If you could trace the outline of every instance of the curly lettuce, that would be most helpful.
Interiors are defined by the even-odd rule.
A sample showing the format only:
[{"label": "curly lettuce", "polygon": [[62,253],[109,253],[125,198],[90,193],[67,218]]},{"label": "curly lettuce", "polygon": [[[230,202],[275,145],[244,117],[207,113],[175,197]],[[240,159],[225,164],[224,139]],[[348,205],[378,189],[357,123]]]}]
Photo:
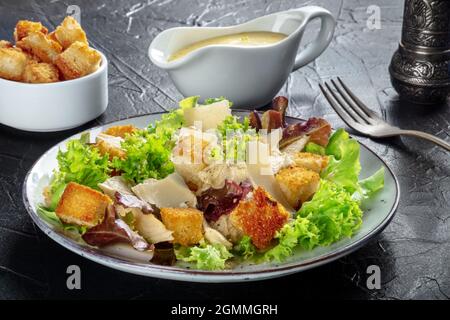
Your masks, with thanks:
[{"label": "curly lettuce", "polygon": [[329,163],[325,170],[321,174],[322,178],[333,182],[343,187],[348,192],[362,199],[370,197],[374,193],[384,187],[384,167],[380,168],[374,175],[359,182],[359,175],[361,170],[360,159],[360,144],[355,140],[350,138],[348,133],[344,129],[339,129],[332,135],[324,152],[329,156]]},{"label": "curly lettuce", "polygon": [[294,248],[298,246],[306,250],[310,250],[318,246],[327,246],[346,237],[351,237],[360,227],[362,223],[362,211],[359,206],[359,201],[354,199],[344,188],[330,181],[322,180],[319,189],[313,197],[311,201],[304,203],[294,220],[285,225],[282,229],[278,231],[275,237],[278,241],[277,245],[265,253],[264,258],[269,261],[273,260],[282,261],[291,255]]},{"label": "curly lettuce", "polygon": [[89,134],[84,134],[78,139],[70,140],[66,146],[66,151],[59,150],[57,155],[58,169],[54,171],[54,176],[49,186],[49,190],[51,197],[50,209],[54,209],[68,182],[75,182],[89,187],[95,189],[99,189],[98,184],[104,182],[110,175],[111,169],[108,155],[101,155],[98,150],[89,144]]},{"label": "curly lettuce", "polygon": [[203,270],[220,270],[225,268],[225,264],[227,260],[234,256],[232,254],[224,245],[218,244],[209,244],[203,241],[197,246],[187,247],[181,246],[175,249],[175,254],[177,259],[186,262],[195,263],[196,267]]},{"label": "curly lettuce", "polygon": [[124,159],[116,158],[113,159],[113,166],[117,171],[121,171],[124,178],[135,183],[140,183],[149,178],[161,179],[174,172],[174,166],[170,159],[171,153],[170,141],[169,137],[164,134],[151,133],[145,129],[134,133],[126,137],[121,146],[127,155]]},{"label": "curly lettuce", "polygon": [[174,146],[173,135],[184,125],[184,109],[195,107],[198,97],[190,97],[183,100],[179,103],[179,108],[161,116],[161,119],[152,124],[145,130],[140,130],[132,134],[127,136],[121,145],[127,156],[123,159],[115,158],[113,161],[113,166],[117,171],[121,171],[126,179],[135,183],[140,183],[149,178],[162,179],[174,172],[174,166],[171,160],[171,151]]},{"label": "curly lettuce", "polygon": [[247,147],[247,143],[250,141],[258,138],[256,130],[250,127],[250,122],[248,117],[244,117],[241,122],[237,116],[228,116],[222,123],[218,125],[217,130],[222,140],[223,151],[224,151],[226,160],[234,162],[241,161],[245,161]]},{"label": "curly lettuce", "polygon": [[346,237],[351,237],[361,226],[363,213],[360,207],[361,200],[368,198],[384,187],[384,167],[366,179],[359,181],[359,174],[361,170],[360,159],[360,145],[356,140],[350,139],[349,134],[342,129],[338,129],[331,137],[325,149],[319,148],[314,144],[309,143],[305,151],[320,154],[325,154],[329,156],[329,163],[327,167],[322,173],[322,177],[319,188],[311,200],[303,204],[295,219],[284,226],[275,236],[278,241],[277,245],[264,254],[265,260],[270,260],[282,261],[291,255],[294,248],[298,246],[307,251],[317,246],[327,246]]},{"label": "curly lettuce", "polygon": [[239,242],[234,246],[233,251],[238,255],[244,258],[245,259],[250,259],[256,255],[257,251],[256,247],[253,244],[250,237],[248,236],[243,236]]}]

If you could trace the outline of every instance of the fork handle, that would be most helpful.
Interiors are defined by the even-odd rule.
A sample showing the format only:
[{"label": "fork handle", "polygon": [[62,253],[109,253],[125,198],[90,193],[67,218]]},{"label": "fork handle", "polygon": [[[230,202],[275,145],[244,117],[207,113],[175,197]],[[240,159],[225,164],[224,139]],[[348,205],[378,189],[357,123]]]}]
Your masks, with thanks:
[{"label": "fork handle", "polygon": [[448,151],[450,151],[450,144],[442,139],[438,138],[437,137],[427,133],[419,131],[413,130],[401,130],[400,134],[409,136],[418,137],[432,142],[447,150]]}]

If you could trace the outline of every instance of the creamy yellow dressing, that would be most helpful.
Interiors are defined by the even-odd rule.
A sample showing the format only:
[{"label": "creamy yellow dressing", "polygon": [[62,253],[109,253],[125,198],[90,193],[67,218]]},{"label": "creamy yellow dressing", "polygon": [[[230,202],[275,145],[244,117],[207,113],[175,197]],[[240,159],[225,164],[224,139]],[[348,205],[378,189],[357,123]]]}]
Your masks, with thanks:
[{"label": "creamy yellow dressing", "polygon": [[243,33],[240,33],[211,38],[194,43],[183,48],[171,55],[168,59],[169,62],[179,59],[194,51],[207,46],[214,45],[244,46],[261,46],[273,44],[281,41],[287,37],[287,35],[281,33],[269,32],[247,32]]}]

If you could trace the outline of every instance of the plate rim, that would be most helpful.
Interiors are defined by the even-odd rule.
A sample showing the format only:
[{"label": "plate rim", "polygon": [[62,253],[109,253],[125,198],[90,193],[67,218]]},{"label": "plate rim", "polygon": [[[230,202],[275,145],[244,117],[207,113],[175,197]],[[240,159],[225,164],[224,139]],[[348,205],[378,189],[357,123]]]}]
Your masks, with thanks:
[{"label": "plate rim", "polygon": [[[300,262],[292,262],[285,266],[271,266],[265,269],[249,271],[224,270],[214,271],[191,269],[185,269],[177,267],[152,264],[146,264],[139,262],[134,262],[114,256],[103,254],[96,248],[83,245],[55,231],[39,216],[30,203],[27,192],[27,183],[31,173],[41,159],[47,155],[50,151],[58,145],[72,139],[82,132],[95,130],[113,123],[135,118],[156,116],[167,113],[170,111],[160,111],[160,112],[131,116],[101,124],[78,132],[62,140],[45,151],[32,165],[25,176],[22,188],[22,199],[28,214],[41,231],[61,246],[83,257],[100,264],[118,270],[144,276],[194,282],[227,282],[263,280],[272,277],[282,276],[316,267],[336,260],[360,248],[373,238],[384,230],[393,218],[398,208],[401,193],[398,179],[389,165],[368,146],[351,135],[350,136],[361,144],[385,166],[393,178],[396,191],[394,203],[385,218],[373,229],[365,235],[356,243],[348,244],[329,253],[326,253],[319,257],[307,259]],[[250,111],[243,109],[231,109],[235,114]],[[285,116],[291,119],[305,121],[304,119],[292,116]],[[187,276],[194,277],[189,279],[183,278]]]}]

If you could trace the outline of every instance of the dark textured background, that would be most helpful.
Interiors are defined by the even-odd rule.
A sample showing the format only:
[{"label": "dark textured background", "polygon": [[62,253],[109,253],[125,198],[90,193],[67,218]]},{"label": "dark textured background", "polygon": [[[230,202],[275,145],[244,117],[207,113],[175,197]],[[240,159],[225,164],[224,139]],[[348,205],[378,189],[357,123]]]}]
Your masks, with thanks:
[{"label": "dark textured background", "polygon": [[[387,162],[398,176],[402,190],[401,200],[397,214],[384,232],[365,247],[345,258],[317,269],[286,277],[262,282],[238,284],[193,284],[139,277],[103,267],[69,252],[50,240],[33,225],[22,204],[21,188],[26,172],[37,158],[49,147],[82,128],[58,134],[34,134],[19,132],[0,125],[0,299],[43,298],[149,298],[153,299],[186,298],[203,300],[209,298],[282,298],[294,295],[296,299],[327,298],[392,299],[448,299],[450,295],[450,209],[450,158],[448,153],[428,143],[407,138],[384,141],[363,140]],[[345,0],[299,1],[292,0],[262,1],[257,0],[215,1],[166,0],[130,1],[32,1],[0,0],[0,39],[10,39],[17,19],[37,19],[52,29],[62,20],[68,4],[78,4],[82,11],[82,23],[93,46],[103,51],[110,60],[109,83],[110,87],[109,108],[105,114],[83,128],[131,116],[171,109],[181,97],[165,74],[152,65],[147,57],[147,49],[152,39],[164,29],[183,25],[212,26],[232,25],[268,13],[311,4],[321,5],[333,12],[338,22],[334,39],[329,48],[318,60],[292,74],[282,93],[289,95],[292,115],[304,117],[323,116],[335,126],[344,125],[319,94],[318,82],[336,76],[342,76],[362,99],[391,122],[405,128],[424,130],[448,140],[450,132],[450,110],[447,105],[433,107],[420,107],[400,103],[390,84],[387,68],[400,36],[403,1]],[[80,265],[82,272],[82,291],[66,290],[66,267],[71,264]],[[380,265],[382,273],[382,289],[373,291],[366,289],[366,267],[371,264]],[[366,25],[367,7],[375,3],[381,7],[381,30],[369,30]]]}]

